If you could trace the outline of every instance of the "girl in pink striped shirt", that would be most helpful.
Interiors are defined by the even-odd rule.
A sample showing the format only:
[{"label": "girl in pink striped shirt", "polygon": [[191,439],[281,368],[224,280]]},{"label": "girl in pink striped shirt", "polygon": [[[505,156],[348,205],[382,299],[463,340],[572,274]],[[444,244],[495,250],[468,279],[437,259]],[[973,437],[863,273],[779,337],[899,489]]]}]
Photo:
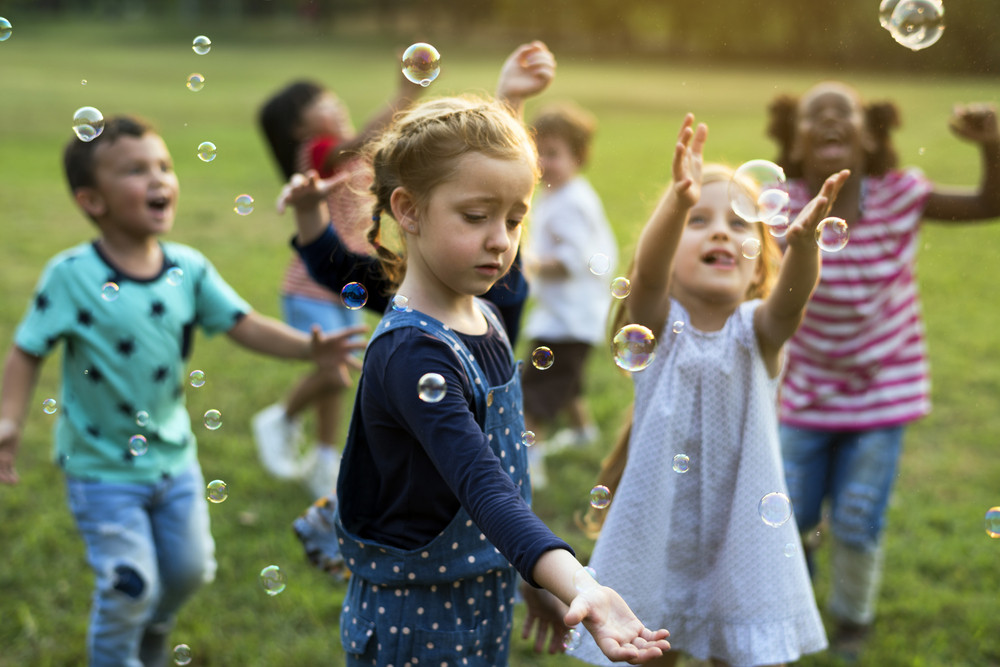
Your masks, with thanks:
[{"label": "girl in pink striped shirt", "polygon": [[820,282],[806,309],[802,325],[787,345],[787,365],[780,398],[781,439],[786,477],[800,531],[805,534],[820,522],[822,501],[829,498],[833,578],[829,609],[837,625],[831,647],[848,659],[857,657],[872,623],[882,564],[881,533],[897,465],[904,425],[930,412],[928,364],[915,276],[919,226],[923,218],[952,222],[987,219],[1000,215],[1000,137],[994,108],[983,105],[957,106],[949,126],[960,137],[981,145],[984,168],[982,183],[976,191],[945,190],[928,181],[918,169],[898,169],[890,134],[900,121],[892,103],[864,104],[855,90],[840,82],[820,82],[799,99],[781,96],[771,104],[769,134],[780,146],[779,162],[789,177],[791,216],[811,199],[828,176],[844,168],[852,172],[830,213],[847,221],[851,239],[841,251],[824,254]]}]

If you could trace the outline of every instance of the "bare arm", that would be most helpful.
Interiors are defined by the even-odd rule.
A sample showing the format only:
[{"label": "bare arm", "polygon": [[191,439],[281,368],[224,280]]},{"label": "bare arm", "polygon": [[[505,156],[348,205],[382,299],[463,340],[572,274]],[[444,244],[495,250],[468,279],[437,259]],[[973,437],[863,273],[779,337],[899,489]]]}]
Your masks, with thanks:
[{"label": "bare arm", "polygon": [[502,66],[497,84],[496,97],[507,104],[518,119],[523,117],[524,104],[527,99],[544,91],[554,79],[556,64],[555,58],[542,41],[534,41],[519,46],[509,55]]},{"label": "bare arm", "polygon": [[776,376],[780,368],[780,353],[782,346],[794,333],[801,322],[805,307],[819,279],[821,262],[819,249],[815,237],[817,226],[827,215],[841,188],[851,173],[847,169],[827,178],[817,196],[807,204],[789,227],[787,235],[787,249],[783,258],[777,282],[770,294],[756,311],[754,317],[754,327],[763,358],[771,376]]},{"label": "bare arm", "polygon": [[0,483],[11,484],[17,483],[19,479],[15,467],[15,461],[30,400],[36,386],[43,358],[30,355],[13,345],[6,359],[0,394]]},{"label": "bare arm", "polygon": [[959,137],[978,144],[981,151],[983,169],[981,182],[978,190],[970,191],[957,188],[935,188],[928,199],[924,214],[929,219],[950,222],[984,220],[1000,216],[1000,135],[994,105],[974,104],[965,106],[957,106],[949,123],[950,128]]},{"label": "bare arm", "polygon": [[673,156],[673,181],[661,199],[639,236],[631,280],[631,291],[626,301],[626,308],[632,322],[642,324],[655,333],[663,329],[669,308],[669,288],[674,256],[690,209],[700,198],[702,153],[708,130],[703,123],[694,128],[694,115],[688,114],[684,119]]}]

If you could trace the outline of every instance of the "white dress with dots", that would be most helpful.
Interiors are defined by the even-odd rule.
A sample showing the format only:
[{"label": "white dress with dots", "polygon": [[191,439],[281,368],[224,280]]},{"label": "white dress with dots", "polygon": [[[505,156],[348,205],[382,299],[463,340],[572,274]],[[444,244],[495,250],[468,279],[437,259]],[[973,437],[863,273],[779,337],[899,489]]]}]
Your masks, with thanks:
[{"label": "white dress with dots", "polygon": [[[787,494],[781,463],[776,414],[777,378],[769,378],[754,334],[753,314],[760,301],[744,302],[718,332],[694,330],[684,309],[674,300],[651,366],[634,374],[635,408],[629,458],[590,563],[599,582],[617,590],[647,627],[670,629],[672,648],[701,660],[716,658],[734,666],[765,665],[794,661],[804,654],[823,650],[827,645],[793,518],[775,527],[762,521],[758,504],[767,493]],[[582,645],[569,654],[593,664],[610,665],[587,632]],[[673,461],[678,454],[690,457],[687,472],[676,472]]]}]

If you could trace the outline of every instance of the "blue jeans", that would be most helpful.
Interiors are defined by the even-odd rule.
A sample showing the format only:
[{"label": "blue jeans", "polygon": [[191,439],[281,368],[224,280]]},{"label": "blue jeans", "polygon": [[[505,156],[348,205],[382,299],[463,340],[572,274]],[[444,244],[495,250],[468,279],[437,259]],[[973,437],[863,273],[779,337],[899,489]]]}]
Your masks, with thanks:
[{"label": "blue jeans", "polygon": [[[118,666],[139,667],[154,660],[147,652],[162,653],[155,658],[166,661],[166,639],[180,607],[200,586],[214,579],[216,565],[203,477],[199,466],[194,464],[182,474],[150,484],[92,481],[67,477],[69,505],[85,543],[88,561],[97,575],[88,634],[88,656],[91,667]],[[140,645],[145,649],[140,660]]]},{"label": "blue jeans", "polygon": [[779,432],[786,480],[799,531],[805,533],[820,523],[823,499],[830,498],[830,525],[834,537],[853,549],[869,552],[878,549],[888,503],[897,471],[897,465],[901,450],[903,427],[899,426],[863,431],[827,431],[801,428],[782,425]]},{"label": "blue jeans", "polygon": [[336,332],[345,328],[358,325],[364,321],[360,310],[351,310],[339,304],[303,296],[282,294],[282,311],[284,321],[291,326],[306,333],[310,332],[314,324],[319,325],[324,333]]}]

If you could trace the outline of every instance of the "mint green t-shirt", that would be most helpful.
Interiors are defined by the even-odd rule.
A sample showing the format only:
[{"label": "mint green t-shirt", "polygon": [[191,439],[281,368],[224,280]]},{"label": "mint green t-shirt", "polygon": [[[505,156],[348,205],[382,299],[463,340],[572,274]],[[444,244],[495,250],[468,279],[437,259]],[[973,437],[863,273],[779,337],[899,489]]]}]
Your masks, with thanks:
[{"label": "mint green t-shirt", "polygon": [[[199,328],[209,335],[230,330],[250,309],[201,253],[185,245],[163,242],[164,264],[158,276],[148,280],[130,277],[109,262],[94,243],[85,243],[60,253],[47,264],[28,309],[15,334],[15,344],[29,355],[46,356],[61,340],[64,344],[60,398],[55,435],[55,459],[69,476],[106,481],[151,482],[180,471],[196,459],[196,442],[186,408],[183,387],[195,329]],[[145,451],[131,442],[137,434],[146,438]]]}]

